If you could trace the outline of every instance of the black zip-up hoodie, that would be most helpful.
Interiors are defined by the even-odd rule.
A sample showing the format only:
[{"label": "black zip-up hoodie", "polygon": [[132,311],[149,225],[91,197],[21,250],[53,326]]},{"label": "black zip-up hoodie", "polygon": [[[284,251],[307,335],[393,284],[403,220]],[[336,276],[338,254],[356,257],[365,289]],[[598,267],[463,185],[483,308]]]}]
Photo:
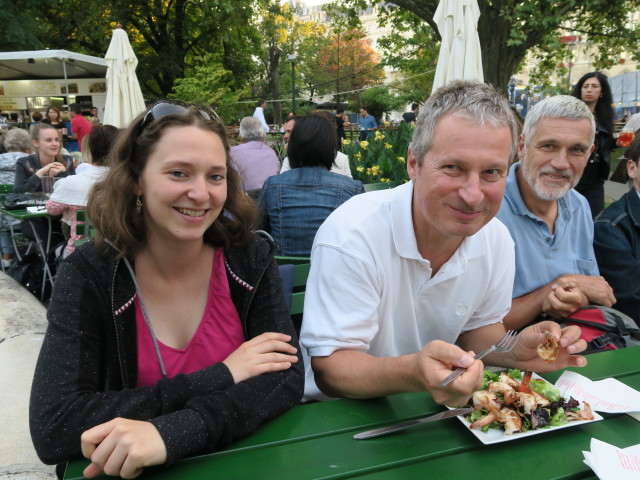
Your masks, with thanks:
[{"label": "black zip-up hoodie", "polygon": [[108,258],[97,252],[93,241],[84,244],[65,260],[59,269],[47,315],[49,323],[34,375],[30,404],[30,429],[35,448],[42,461],[49,464],[64,462],[81,457],[80,435],[88,429],[117,417],[149,421],[156,426],[167,448],[167,465],[189,455],[218,449],[252,432],[262,423],[283,413],[298,403],[303,393],[304,370],[298,342],[283,296],[281,282],[274,258],[274,244],[257,236],[246,248],[225,250],[225,263],[232,300],[240,316],[247,340],[268,331],[291,334],[291,344],[298,349],[298,362],[286,371],[263,374],[235,384],[227,367],[221,362],[193,373],[160,380],[155,386],[136,387],[137,375],[136,330],[134,301],[136,293],[132,279],[123,261],[115,261],[115,251]]}]

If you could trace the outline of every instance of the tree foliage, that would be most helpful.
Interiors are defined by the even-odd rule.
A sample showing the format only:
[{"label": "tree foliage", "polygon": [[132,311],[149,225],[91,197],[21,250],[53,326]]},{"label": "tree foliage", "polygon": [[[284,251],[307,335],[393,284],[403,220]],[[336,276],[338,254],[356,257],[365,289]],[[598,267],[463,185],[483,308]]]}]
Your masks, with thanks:
[{"label": "tree foliage", "polygon": [[137,73],[144,93],[150,97],[166,97],[172,90],[176,79],[183,78],[190,65],[210,51],[217,54],[224,69],[233,72],[230,87],[240,87],[255,74],[255,66],[251,56],[259,40],[259,36],[253,24],[256,2],[245,0],[202,0],[198,2],[187,0],[129,2],[124,0],[45,0],[29,12],[35,23],[35,28],[28,28],[29,34],[45,48],[60,48],[101,57],[105,54],[115,26],[119,22],[127,32],[139,62]]},{"label": "tree foliage", "polygon": [[[481,14],[477,25],[482,50],[484,75],[486,81],[506,90],[510,79],[522,64],[528,52],[532,51],[542,58],[559,59],[568,55],[568,46],[559,43],[559,38],[564,27],[568,27],[570,31],[585,35],[590,45],[598,46],[599,55],[594,61],[594,68],[604,68],[610,65],[613,58],[617,58],[622,50],[627,50],[636,59],[640,58],[640,53],[637,48],[638,25],[629,25],[628,13],[637,11],[640,6],[640,0],[569,0],[559,1],[525,0],[477,0]],[[381,8],[393,14],[394,4],[404,10],[413,13],[429,25],[438,39],[439,35],[433,17],[440,0],[394,0],[393,4],[384,4]],[[343,0],[342,4],[348,7],[352,14],[372,2],[365,0]],[[548,77],[550,72],[542,72]]]}]

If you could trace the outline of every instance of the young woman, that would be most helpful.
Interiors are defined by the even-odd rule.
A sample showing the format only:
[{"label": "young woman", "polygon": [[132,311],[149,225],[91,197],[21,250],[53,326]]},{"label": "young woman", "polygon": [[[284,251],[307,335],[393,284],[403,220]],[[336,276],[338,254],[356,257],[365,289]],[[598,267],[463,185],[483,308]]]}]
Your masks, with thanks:
[{"label": "young woman", "polygon": [[572,96],[581,99],[589,106],[595,117],[596,125],[595,149],[589,159],[586,167],[580,180],[575,189],[587,198],[594,218],[604,209],[604,181],[609,178],[610,164],[610,152],[615,146],[615,140],[613,136],[613,114],[611,89],[606,76],[599,72],[591,72],[584,75],[575,86],[572,92]]},{"label": "young woman", "polygon": [[59,109],[55,107],[51,106],[46,110],[45,117],[42,122],[50,125],[59,130],[63,137],[67,135],[67,131],[66,122],[63,121],[61,113]]},{"label": "young woman", "polygon": [[75,173],[73,157],[61,154],[61,141],[55,128],[47,124],[32,125],[30,131],[34,152],[36,153],[19,158],[16,164],[16,171],[14,183],[14,192],[19,193],[43,191],[43,177],[63,177]]},{"label": "young woman", "polygon": [[58,272],[48,315],[49,325],[36,368],[30,406],[30,425],[35,448],[45,463],[63,462],[83,455],[92,461],[83,474],[91,478],[102,472],[133,479],[147,466],[170,463],[189,455],[217,449],[254,431],[261,423],[280,414],[297,404],[302,395],[304,376],[298,343],[283,297],[281,283],[273,256],[276,246],[252,233],[256,215],[255,207],[242,191],[236,171],[231,167],[226,129],[211,110],[161,101],[139,117],[117,139],[106,179],[95,186],[89,198],[88,214],[98,232],[95,242],[85,243],[64,261]]},{"label": "young woman", "polygon": [[[75,173],[73,158],[67,155],[62,155],[61,151],[62,145],[57,130],[50,125],[42,123],[36,125],[32,125],[30,131],[34,153],[17,159],[14,187],[14,193],[41,192],[45,190],[44,183],[50,181],[52,177],[60,178]],[[21,222],[20,227],[22,234],[31,239],[35,239],[34,230],[42,241],[49,236],[49,222],[44,218],[38,218]],[[51,244],[56,246],[56,242],[63,240],[58,222],[53,222],[51,230],[56,237]]]}]

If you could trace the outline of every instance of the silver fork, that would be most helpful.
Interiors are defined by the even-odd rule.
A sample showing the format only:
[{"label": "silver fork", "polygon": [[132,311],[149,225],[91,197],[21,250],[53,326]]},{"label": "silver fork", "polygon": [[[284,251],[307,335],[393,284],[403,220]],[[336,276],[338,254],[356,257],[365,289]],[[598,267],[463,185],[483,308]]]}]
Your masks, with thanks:
[{"label": "silver fork", "polygon": [[[512,350],[517,343],[518,337],[518,332],[513,330],[508,330],[505,334],[496,344],[474,356],[473,358],[477,360],[482,358],[488,354],[495,351],[501,353],[506,353]],[[439,387],[444,387],[461,375],[467,369],[463,367],[458,367],[446,378],[439,384]]]}]

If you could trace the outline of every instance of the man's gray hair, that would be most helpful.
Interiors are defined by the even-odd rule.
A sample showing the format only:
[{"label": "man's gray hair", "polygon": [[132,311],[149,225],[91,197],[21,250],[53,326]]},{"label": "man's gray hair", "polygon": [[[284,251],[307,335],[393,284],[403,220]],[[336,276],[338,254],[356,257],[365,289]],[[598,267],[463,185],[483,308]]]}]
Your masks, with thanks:
[{"label": "man's gray hair", "polygon": [[239,134],[243,141],[249,142],[250,141],[261,141],[264,134],[264,129],[259,118],[251,116],[243,118],[240,123]]},{"label": "man's gray hair", "polygon": [[32,146],[31,137],[29,133],[25,130],[21,128],[15,128],[10,130],[5,134],[4,139],[4,146],[8,152],[19,152],[30,151]]},{"label": "man's gray hair", "polygon": [[479,125],[484,124],[490,125],[495,127],[506,126],[510,128],[512,143],[512,159],[517,151],[517,141],[519,130],[515,115],[508,103],[506,96],[491,86],[480,82],[456,80],[448,83],[434,92],[428,99],[421,109],[417,119],[410,147],[417,160],[419,166],[421,166],[425,155],[432,145],[437,121],[447,115],[453,114],[462,116]]},{"label": "man's gray hair", "polygon": [[264,134],[264,128],[262,125],[262,123],[258,117],[244,117],[240,122],[240,137],[243,141],[248,142],[260,142]]},{"label": "man's gray hair", "polygon": [[531,138],[535,135],[535,130],[539,121],[545,119],[562,119],[577,120],[588,119],[591,125],[591,143],[593,143],[596,126],[593,114],[585,102],[572,96],[566,95],[557,95],[545,99],[534,105],[526,115],[522,133],[526,148]]}]

